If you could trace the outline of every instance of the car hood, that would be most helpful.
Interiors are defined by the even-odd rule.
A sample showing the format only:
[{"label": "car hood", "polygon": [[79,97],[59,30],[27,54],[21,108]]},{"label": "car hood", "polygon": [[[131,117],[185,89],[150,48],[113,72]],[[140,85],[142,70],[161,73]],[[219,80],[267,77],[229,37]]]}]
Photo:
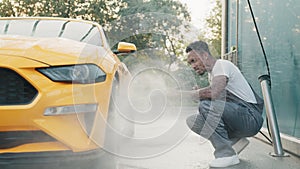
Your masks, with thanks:
[{"label": "car hood", "polygon": [[22,57],[46,64],[50,66],[67,65],[72,64],[91,63],[100,64],[104,62],[110,66],[110,70],[115,62],[111,56],[110,51],[102,47],[87,44],[63,38],[36,38],[17,36],[0,36],[0,55],[9,55],[13,56]]}]

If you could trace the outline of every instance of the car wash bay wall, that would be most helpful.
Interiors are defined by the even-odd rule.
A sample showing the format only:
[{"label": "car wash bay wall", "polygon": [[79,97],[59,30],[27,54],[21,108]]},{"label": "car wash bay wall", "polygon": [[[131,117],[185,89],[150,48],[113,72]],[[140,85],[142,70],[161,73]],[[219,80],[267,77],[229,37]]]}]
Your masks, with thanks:
[{"label": "car wash bay wall", "polygon": [[255,29],[254,23],[252,18],[247,0],[227,0],[226,18],[226,31],[225,33],[226,43],[224,48],[226,53],[230,53],[230,49],[237,48],[237,64],[256,91],[261,92],[260,84],[258,80],[259,75],[268,74],[266,63],[259,40],[256,32],[259,31],[269,65],[271,80],[271,91],[274,105],[277,116],[280,132],[299,138],[300,138],[300,0],[250,0],[258,28],[258,30]]}]

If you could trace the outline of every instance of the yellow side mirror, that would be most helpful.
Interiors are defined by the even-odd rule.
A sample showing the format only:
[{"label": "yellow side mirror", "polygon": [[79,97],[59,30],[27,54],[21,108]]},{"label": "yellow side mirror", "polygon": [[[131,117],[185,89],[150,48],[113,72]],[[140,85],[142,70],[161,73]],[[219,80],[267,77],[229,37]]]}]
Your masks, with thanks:
[{"label": "yellow side mirror", "polygon": [[124,42],[120,42],[118,43],[117,52],[120,53],[132,53],[136,51],[137,49],[135,45],[136,44]]}]

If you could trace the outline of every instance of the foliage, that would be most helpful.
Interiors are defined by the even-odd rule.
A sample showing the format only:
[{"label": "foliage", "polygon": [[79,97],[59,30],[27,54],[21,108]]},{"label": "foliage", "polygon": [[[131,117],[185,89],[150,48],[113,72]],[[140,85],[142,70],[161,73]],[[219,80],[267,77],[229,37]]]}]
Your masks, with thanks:
[{"label": "foliage", "polygon": [[222,33],[222,5],[221,0],[217,0],[215,1],[215,5],[213,8],[210,12],[209,16],[206,19],[207,28],[206,33],[210,35],[208,41],[211,45],[213,50],[211,50],[213,55],[215,56],[219,56],[221,55],[221,51]]},{"label": "foliage", "polygon": [[120,8],[125,4],[117,0],[13,0],[15,1],[7,0],[3,0],[0,3],[0,16],[4,17],[29,16],[46,16],[57,17],[74,18],[78,18],[90,20],[95,21],[103,25],[107,24],[118,17],[118,13]]},{"label": "foliage", "polygon": [[[111,45],[116,46],[117,41],[125,41],[135,43],[139,51],[147,49],[160,50],[158,58],[164,60],[168,60],[171,65],[183,51],[184,45],[182,39],[182,29],[186,29],[188,26],[181,26],[190,21],[190,16],[186,7],[178,1],[170,0],[122,0],[126,3],[126,7],[120,10],[121,18],[112,23],[108,31],[108,35],[111,41]],[[154,57],[149,55],[148,57]]]}]

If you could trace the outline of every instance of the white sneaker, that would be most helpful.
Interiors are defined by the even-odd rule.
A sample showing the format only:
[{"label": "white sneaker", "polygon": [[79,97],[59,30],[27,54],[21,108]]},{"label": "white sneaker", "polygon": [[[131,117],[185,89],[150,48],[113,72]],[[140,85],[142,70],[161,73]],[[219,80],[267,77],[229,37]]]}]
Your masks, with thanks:
[{"label": "white sneaker", "polygon": [[235,143],[232,145],[232,147],[238,155],[249,143],[249,140],[245,138],[242,138],[240,139]]},{"label": "white sneaker", "polygon": [[215,167],[217,168],[226,167],[238,164],[240,163],[240,161],[237,155],[235,155],[228,157],[224,157],[215,159],[210,163],[210,167]]}]

